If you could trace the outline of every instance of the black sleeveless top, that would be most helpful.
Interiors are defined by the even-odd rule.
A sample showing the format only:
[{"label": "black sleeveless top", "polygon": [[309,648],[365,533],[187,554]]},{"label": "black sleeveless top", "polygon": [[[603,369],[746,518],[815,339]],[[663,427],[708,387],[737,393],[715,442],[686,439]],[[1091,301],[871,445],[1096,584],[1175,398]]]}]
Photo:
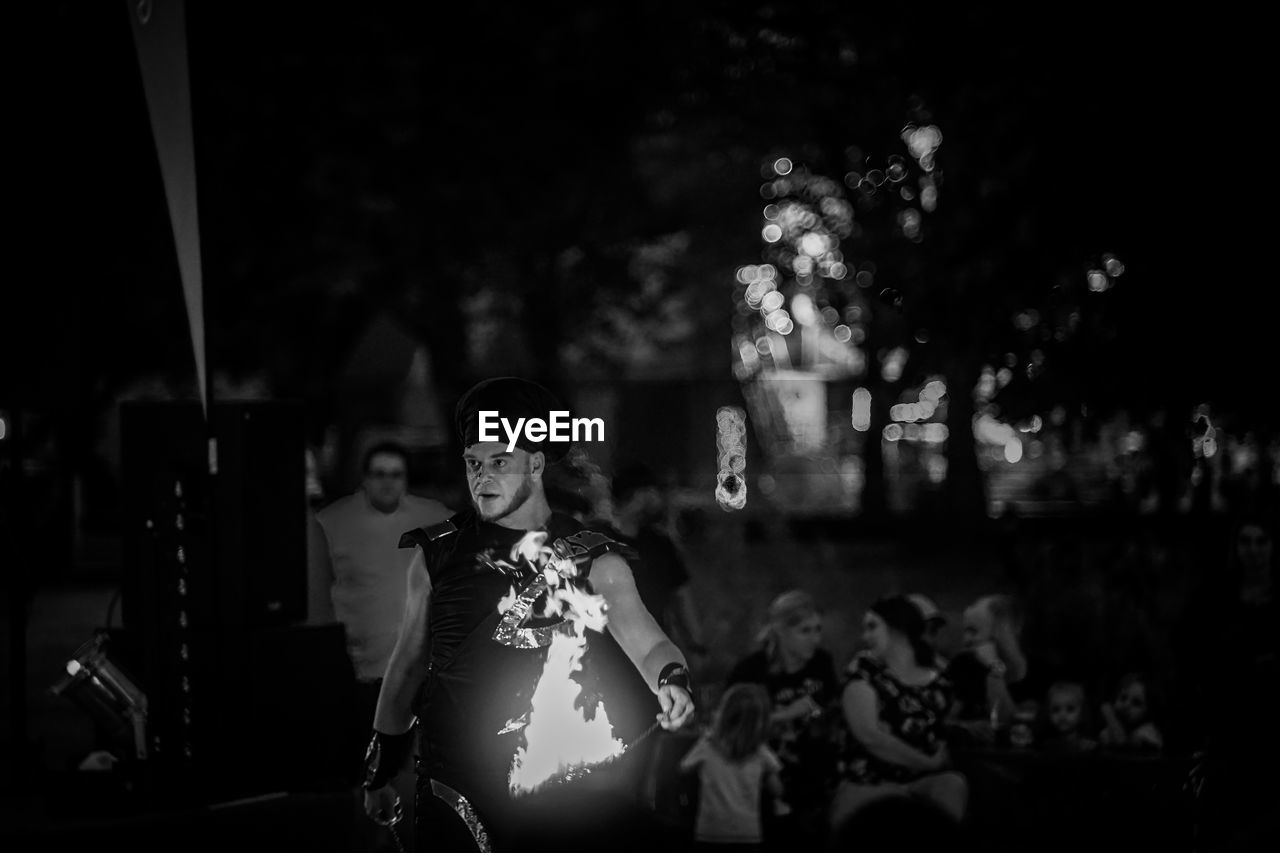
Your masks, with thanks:
[{"label": "black sleeveless top", "polygon": [[[511,557],[511,549],[527,532],[482,521],[472,513],[462,513],[440,526],[406,534],[401,547],[423,546],[432,585],[427,636],[430,670],[413,708],[419,718],[421,759],[430,775],[471,797],[503,796],[512,759],[521,743],[518,723],[528,711],[529,701],[545,661],[546,647],[522,648],[493,639],[501,600],[524,587],[536,574],[525,565],[523,573],[509,573],[496,567],[497,560],[523,566]],[[583,703],[598,701],[601,682],[593,659],[615,663],[626,660],[611,637],[588,630],[588,649],[583,659]],[[548,544],[583,530],[583,526],[570,517],[555,513],[545,527]],[[563,622],[559,617],[528,622],[529,627],[550,626]],[[604,681],[620,677],[614,672]]]}]

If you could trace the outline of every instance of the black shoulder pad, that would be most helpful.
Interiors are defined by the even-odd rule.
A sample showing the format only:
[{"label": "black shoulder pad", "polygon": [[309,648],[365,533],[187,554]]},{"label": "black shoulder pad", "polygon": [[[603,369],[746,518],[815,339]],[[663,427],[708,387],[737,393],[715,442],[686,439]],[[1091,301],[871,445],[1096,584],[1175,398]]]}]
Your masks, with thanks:
[{"label": "black shoulder pad", "polygon": [[456,522],[461,514],[457,514],[446,520],[425,528],[416,528],[403,534],[399,542],[399,548],[410,548],[420,545],[425,551],[429,544],[435,542],[455,533],[460,529]]},{"label": "black shoulder pad", "polygon": [[585,529],[556,540],[551,546],[553,551],[558,557],[572,559],[584,573],[589,572],[590,565],[596,558],[607,552],[617,553],[625,559],[632,559],[635,553],[632,548],[596,531]]}]

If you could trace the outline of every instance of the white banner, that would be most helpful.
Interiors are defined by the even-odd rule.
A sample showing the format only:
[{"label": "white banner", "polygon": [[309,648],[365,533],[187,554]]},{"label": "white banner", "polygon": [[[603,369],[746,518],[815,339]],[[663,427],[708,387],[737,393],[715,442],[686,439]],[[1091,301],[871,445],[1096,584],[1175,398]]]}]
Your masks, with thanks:
[{"label": "white banner", "polygon": [[171,221],[195,360],[197,380],[202,406],[208,406],[202,276],[198,219],[197,194],[186,41],[184,0],[126,0],[130,18]]}]

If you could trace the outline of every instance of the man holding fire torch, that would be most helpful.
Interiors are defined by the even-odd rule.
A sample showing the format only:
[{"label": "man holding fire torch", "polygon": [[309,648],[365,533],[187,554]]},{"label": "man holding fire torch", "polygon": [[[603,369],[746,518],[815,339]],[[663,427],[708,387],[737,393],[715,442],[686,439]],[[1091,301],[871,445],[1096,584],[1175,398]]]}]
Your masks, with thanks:
[{"label": "man holding fire torch", "polygon": [[[509,423],[537,418],[548,424],[564,407],[542,385],[506,376],[481,382],[464,395],[455,411],[473,507],[435,526],[406,533],[400,545],[416,549],[409,570],[405,617],[382,684],[366,761],[365,806],[368,816],[389,826],[399,818],[399,806],[389,782],[408,759],[413,725],[419,725],[418,788],[415,836],[419,849],[508,850],[535,832],[570,835],[600,815],[580,815],[566,823],[562,808],[548,809],[546,792],[587,773],[600,762],[573,758],[535,792],[522,790],[516,781],[517,756],[533,752],[535,691],[556,637],[584,636],[573,601],[602,603],[609,633],[655,693],[661,710],[655,724],[672,731],[691,719],[693,708],[686,659],[641,603],[621,545],[550,509],[544,490],[543,473],[567,455],[571,441],[536,440],[527,429],[513,442],[480,440],[495,413]],[[571,757],[581,747],[575,734],[552,735],[552,747]],[[607,701],[574,709],[587,719],[604,711]]]}]

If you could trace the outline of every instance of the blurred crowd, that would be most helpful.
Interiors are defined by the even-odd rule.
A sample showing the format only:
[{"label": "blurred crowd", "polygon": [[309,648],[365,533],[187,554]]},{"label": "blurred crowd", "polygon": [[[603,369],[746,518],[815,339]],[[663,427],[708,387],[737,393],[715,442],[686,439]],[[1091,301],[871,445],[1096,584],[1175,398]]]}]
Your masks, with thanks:
[{"label": "blurred crowd", "polygon": [[[1278,626],[1273,600],[1275,514],[1248,512],[1237,515],[1221,558],[1197,569],[1153,534],[1124,537],[1110,548],[1110,564],[1089,566],[1083,552],[1058,543],[1026,543],[1041,551],[1017,593],[981,595],[957,614],[944,614],[932,597],[945,590],[907,590],[875,601],[862,616],[859,648],[849,660],[836,661],[823,645],[823,619],[837,606],[819,590],[790,589],[771,601],[754,651],[743,649],[701,737],[727,755],[745,728],[740,685],[755,684],[768,722],[753,735],[777,776],[761,775],[763,798],[751,825],[752,840],[780,850],[829,844],[843,850],[870,839],[924,842],[916,828],[940,832],[957,843],[973,842],[977,824],[1021,848],[1028,830],[1043,833],[1040,849],[1072,848],[1109,818],[1129,812],[1138,837],[1151,841],[1156,821],[1188,848],[1250,849],[1277,831],[1266,804],[1277,801],[1273,770],[1280,757],[1272,711],[1276,707]],[[723,794],[698,802],[694,836],[701,841],[723,841]],[[1005,815],[992,822],[992,811],[1025,809],[1025,821]],[[1183,836],[1168,826],[1185,820]],[[704,775],[702,789],[719,784]]]}]

